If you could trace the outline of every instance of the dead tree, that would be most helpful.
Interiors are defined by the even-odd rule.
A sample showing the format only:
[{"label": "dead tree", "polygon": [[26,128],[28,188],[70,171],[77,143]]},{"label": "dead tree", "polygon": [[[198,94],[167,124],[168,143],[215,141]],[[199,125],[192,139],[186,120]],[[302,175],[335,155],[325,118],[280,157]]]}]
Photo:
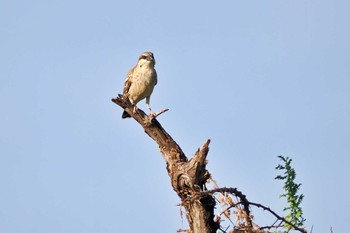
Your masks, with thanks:
[{"label": "dead tree", "polygon": [[[164,129],[155,117],[168,110],[161,111],[152,116],[148,116],[140,109],[134,113],[133,108],[128,98],[122,94],[111,100],[122,108],[143,127],[144,131],[158,144],[161,153],[166,163],[166,168],[173,188],[181,200],[181,205],[186,209],[186,216],[191,230],[179,230],[194,233],[215,233],[219,229],[224,232],[227,230],[220,228],[220,215],[227,215],[228,211],[233,208],[240,208],[240,223],[235,225],[230,232],[268,232],[268,230],[281,227],[285,224],[289,224],[296,230],[307,233],[305,230],[297,227],[275,213],[267,207],[255,203],[249,202],[244,194],[234,188],[219,188],[212,190],[207,190],[206,184],[211,177],[210,173],[206,169],[207,160],[206,159],[209,149],[210,139],[206,140],[202,146],[197,150],[192,158],[188,159],[180,147]],[[269,211],[276,217],[276,222],[271,225],[263,227],[257,226],[252,220],[250,209],[253,206]],[[218,200],[215,196],[215,193],[230,194],[237,198],[236,202],[231,201],[227,202],[227,208],[218,215],[214,216],[214,209],[217,204]]]}]

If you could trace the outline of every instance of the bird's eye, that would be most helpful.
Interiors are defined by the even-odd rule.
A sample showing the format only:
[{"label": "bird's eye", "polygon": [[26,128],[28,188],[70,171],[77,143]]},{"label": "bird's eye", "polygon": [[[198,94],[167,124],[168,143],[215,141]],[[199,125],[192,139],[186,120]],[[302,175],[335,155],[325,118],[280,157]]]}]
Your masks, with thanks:
[{"label": "bird's eye", "polygon": [[147,56],[141,56],[141,59],[147,59]]}]

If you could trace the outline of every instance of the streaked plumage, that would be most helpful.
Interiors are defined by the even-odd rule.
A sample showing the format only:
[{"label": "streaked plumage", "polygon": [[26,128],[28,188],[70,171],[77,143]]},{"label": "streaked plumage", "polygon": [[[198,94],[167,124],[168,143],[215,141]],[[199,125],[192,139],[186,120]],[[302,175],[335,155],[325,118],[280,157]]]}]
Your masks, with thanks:
[{"label": "streaked plumage", "polygon": [[[138,62],[128,73],[124,86],[123,94],[127,94],[130,101],[134,106],[134,112],[136,112],[137,108],[136,104],[143,99],[146,98],[146,104],[152,115],[153,113],[149,104],[151,95],[153,91],[154,87],[157,83],[157,74],[154,68],[155,64],[155,60],[152,52],[145,52],[140,55]],[[131,116],[125,111],[124,111],[121,118],[126,118]]]}]

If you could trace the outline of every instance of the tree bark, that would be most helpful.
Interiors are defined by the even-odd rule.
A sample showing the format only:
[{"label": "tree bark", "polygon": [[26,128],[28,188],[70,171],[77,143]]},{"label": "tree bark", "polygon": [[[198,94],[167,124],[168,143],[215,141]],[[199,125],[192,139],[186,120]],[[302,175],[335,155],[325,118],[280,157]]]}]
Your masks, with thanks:
[{"label": "tree bark", "polygon": [[166,167],[173,189],[181,199],[181,204],[186,208],[186,216],[192,233],[215,233],[219,228],[219,223],[214,221],[214,213],[215,201],[213,197],[210,193],[202,193],[207,190],[205,185],[210,177],[210,173],[206,169],[207,160],[206,159],[209,149],[210,140],[209,139],[199,148],[191,159],[188,159],[180,147],[164,129],[154,116],[148,116],[140,109],[135,113],[133,113],[133,107],[127,97],[123,95],[120,95],[116,98],[112,99],[112,101],[124,109],[143,127],[145,132],[158,144],[161,153],[166,163]]}]

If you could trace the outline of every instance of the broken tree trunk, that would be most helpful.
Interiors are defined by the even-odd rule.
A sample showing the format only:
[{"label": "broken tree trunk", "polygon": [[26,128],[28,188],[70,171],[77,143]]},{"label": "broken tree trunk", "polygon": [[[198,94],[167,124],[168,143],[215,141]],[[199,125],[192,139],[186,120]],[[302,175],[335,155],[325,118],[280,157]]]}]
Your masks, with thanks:
[{"label": "broken tree trunk", "polygon": [[148,116],[141,110],[139,110],[135,113],[133,113],[133,107],[127,97],[120,95],[116,98],[112,99],[112,101],[124,109],[143,127],[145,131],[158,145],[161,153],[166,163],[166,167],[173,189],[181,199],[181,204],[186,208],[186,216],[192,233],[215,233],[219,228],[219,223],[214,221],[214,213],[215,201],[213,197],[210,193],[203,194],[203,191],[206,191],[206,183],[210,177],[210,173],[206,169],[206,157],[208,153],[210,140],[209,139],[204,143],[202,147],[197,150],[194,156],[189,160],[179,146],[163,128],[154,116]]}]

